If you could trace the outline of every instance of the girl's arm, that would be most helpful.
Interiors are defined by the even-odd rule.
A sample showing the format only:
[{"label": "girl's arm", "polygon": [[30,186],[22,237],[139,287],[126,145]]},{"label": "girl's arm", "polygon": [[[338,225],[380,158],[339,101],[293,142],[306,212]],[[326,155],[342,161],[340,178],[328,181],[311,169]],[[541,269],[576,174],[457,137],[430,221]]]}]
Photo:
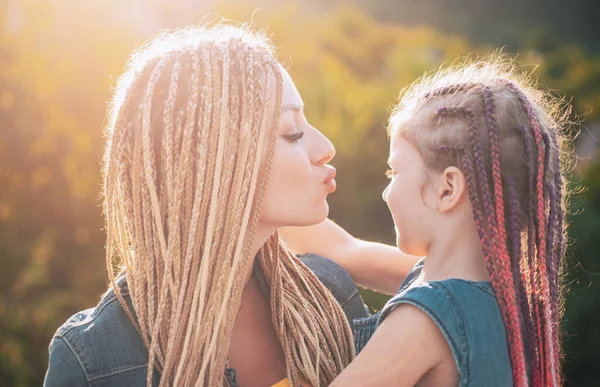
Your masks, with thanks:
[{"label": "girl's arm", "polygon": [[316,225],[304,227],[287,227],[279,230],[280,237],[289,248],[300,254],[313,253],[332,259],[346,269],[358,285],[385,293],[392,294],[396,293],[403,279],[420,258],[413,256],[404,253],[395,247],[380,243],[359,240],[329,219]]},{"label": "girl's arm", "polygon": [[[399,306],[385,318],[365,347],[356,358],[334,381],[330,386],[339,387],[402,386],[413,386],[429,371],[439,366],[455,365],[451,350],[444,336],[432,319],[419,309],[409,304],[404,304]],[[458,383],[458,369],[455,376]],[[453,381],[448,380],[448,386]]]}]

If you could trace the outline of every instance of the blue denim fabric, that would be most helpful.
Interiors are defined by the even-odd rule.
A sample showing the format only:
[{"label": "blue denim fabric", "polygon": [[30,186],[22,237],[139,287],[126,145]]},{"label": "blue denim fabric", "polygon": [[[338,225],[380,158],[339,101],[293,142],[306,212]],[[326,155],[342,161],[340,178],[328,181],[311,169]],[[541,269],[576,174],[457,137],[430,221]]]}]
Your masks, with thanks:
[{"label": "blue denim fabric", "polygon": [[447,340],[455,360],[459,374],[459,387],[482,386],[513,386],[512,373],[506,332],[498,304],[490,283],[486,281],[478,282],[456,279],[426,282],[417,280],[425,261],[421,260],[413,269],[402,284],[397,294],[389,300],[381,311],[371,317],[359,319],[354,322],[355,341],[357,353],[365,346],[379,324],[399,305],[410,304],[425,312],[437,325]]},{"label": "blue denim fabric", "polygon": [[[148,352],[140,335],[125,313],[112,290],[109,290],[96,307],[82,311],[74,315],[58,329],[50,344],[49,351],[49,365],[44,383],[46,387],[65,386],[145,386],[148,363]],[[349,321],[369,315],[367,310],[352,279],[346,271],[331,260],[311,254],[301,257],[302,261],[316,274],[319,279],[332,293],[344,310]],[[126,280],[122,277],[118,283],[125,300],[133,311]],[[225,377],[235,386],[235,369],[225,369]],[[159,375],[155,371],[152,385],[158,385]]]}]

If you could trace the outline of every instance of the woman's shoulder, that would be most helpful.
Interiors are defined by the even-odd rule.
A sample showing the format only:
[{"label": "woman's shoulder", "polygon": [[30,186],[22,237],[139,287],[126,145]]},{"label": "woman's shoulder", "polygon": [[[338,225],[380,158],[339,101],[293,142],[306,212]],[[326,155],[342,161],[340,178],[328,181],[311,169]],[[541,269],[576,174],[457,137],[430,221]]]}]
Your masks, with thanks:
[{"label": "woman's shoulder", "polygon": [[[49,386],[62,385],[66,383],[77,384],[77,380],[83,380],[88,383],[98,380],[113,380],[116,384],[125,379],[131,381],[139,379],[145,383],[147,368],[147,351],[141,337],[112,290],[109,290],[104,296],[96,307],[81,311],[70,317],[56,332],[49,346],[49,365],[45,385]],[[131,305],[127,289],[121,293],[126,302]]]},{"label": "woman's shoulder", "polygon": [[368,311],[361,297],[356,284],[348,272],[341,266],[332,260],[315,254],[307,254],[299,256],[299,259],[309,268],[333,295],[343,309],[350,323],[355,319],[365,317],[369,315]]}]

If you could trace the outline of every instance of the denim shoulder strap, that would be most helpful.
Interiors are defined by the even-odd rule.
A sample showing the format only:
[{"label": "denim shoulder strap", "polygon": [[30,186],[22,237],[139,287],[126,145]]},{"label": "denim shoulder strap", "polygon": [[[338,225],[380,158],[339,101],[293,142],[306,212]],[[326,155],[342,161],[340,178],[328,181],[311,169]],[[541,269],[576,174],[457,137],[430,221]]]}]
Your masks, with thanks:
[{"label": "denim shoulder strap", "polygon": [[415,306],[425,313],[433,320],[445,337],[450,347],[458,369],[460,374],[463,375],[467,372],[468,362],[468,345],[464,314],[454,296],[444,284],[439,282],[422,282],[406,289],[400,292],[391,299],[387,303],[382,310],[378,322],[379,325],[397,306],[404,304],[409,304]]}]

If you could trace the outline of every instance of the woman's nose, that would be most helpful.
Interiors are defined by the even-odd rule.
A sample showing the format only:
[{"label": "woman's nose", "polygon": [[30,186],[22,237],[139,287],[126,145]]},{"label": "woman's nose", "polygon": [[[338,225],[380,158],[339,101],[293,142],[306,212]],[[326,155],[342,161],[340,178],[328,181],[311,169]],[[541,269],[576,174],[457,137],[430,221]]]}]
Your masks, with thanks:
[{"label": "woman's nose", "polygon": [[387,203],[387,193],[389,186],[389,185],[383,190],[382,195],[382,197],[383,201]]},{"label": "woman's nose", "polygon": [[324,165],[328,163],[332,160],[336,153],[335,149],[331,141],[320,132],[315,129],[315,142],[317,146],[315,147],[315,151],[313,154],[313,163],[317,165]]}]

